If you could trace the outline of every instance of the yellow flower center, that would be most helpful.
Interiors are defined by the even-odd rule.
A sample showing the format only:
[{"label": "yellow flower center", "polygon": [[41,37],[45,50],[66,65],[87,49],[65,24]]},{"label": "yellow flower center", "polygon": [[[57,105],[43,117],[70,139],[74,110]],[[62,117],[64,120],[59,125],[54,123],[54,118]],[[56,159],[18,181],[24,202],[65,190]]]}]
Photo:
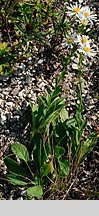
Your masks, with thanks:
[{"label": "yellow flower center", "polygon": [[90,12],[86,11],[84,14],[85,17],[89,17],[90,16]]},{"label": "yellow flower center", "polygon": [[90,47],[86,46],[84,49],[85,52],[88,53],[90,52]]},{"label": "yellow flower center", "polygon": [[79,13],[80,12],[80,8],[76,7],[73,9],[75,13]]},{"label": "yellow flower center", "polygon": [[73,41],[73,40],[70,36],[68,39],[68,43],[72,43]]},{"label": "yellow flower center", "polygon": [[82,43],[84,44],[88,42],[86,41],[88,41],[86,37],[82,37]]},{"label": "yellow flower center", "polygon": [[86,19],[84,19],[80,22],[85,26],[87,25],[87,23]]}]

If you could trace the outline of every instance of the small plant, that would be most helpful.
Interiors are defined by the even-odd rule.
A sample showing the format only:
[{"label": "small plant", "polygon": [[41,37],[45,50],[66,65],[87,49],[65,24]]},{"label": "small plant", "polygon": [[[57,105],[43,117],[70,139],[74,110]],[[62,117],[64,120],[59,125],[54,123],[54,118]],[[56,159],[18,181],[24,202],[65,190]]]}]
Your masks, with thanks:
[{"label": "small plant", "polygon": [[8,43],[4,42],[2,43],[0,43],[0,61],[1,59],[0,64],[0,74],[3,74],[5,69],[8,68],[10,68],[10,65],[8,60],[10,56],[9,56],[8,52],[9,54],[10,48],[9,46],[8,48]]},{"label": "small plant", "polygon": [[69,117],[64,102],[64,98],[60,97],[59,96],[61,88],[58,85],[52,93],[46,92],[46,97],[40,96],[37,108],[34,104],[30,103],[31,108],[32,112],[32,120],[31,143],[31,152],[29,153],[27,149],[24,145],[20,144],[13,144],[11,147],[12,152],[17,156],[19,163],[7,156],[4,160],[10,172],[7,176],[8,182],[9,180],[11,184],[23,186],[27,192],[28,198],[36,197],[39,198],[43,195],[43,186],[47,184],[47,182],[55,182],[56,178],[66,179],[68,186],[71,184],[72,180],[76,173],[80,164],[87,156],[93,149],[97,142],[97,136],[96,132],[91,133],[84,141],[82,136],[86,125],[82,115],[82,102],[80,85],[78,84],[79,87],[78,96],[80,102],[77,106],[76,114],[74,118]]},{"label": "small plant", "polygon": [[41,186],[36,184],[34,181],[34,175],[31,168],[30,167],[29,163],[30,163],[29,153],[27,149],[24,145],[20,144],[15,144],[11,146],[11,149],[13,153],[20,161],[21,162],[17,162],[17,161],[12,159],[9,157],[8,156],[4,158],[5,163],[7,166],[10,172],[9,173],[7,176],[8,182],[9,182],[14,185],[21,186],[25,188],[27,192],[29,198],[30,197],[32,192],[32,197],[38,197],[42,196],[43,191],[42,190]]},{"label": "small plant", "polygon": [[[91,45],[93,41],[88,36],[91,35],[91,31],[88,32],[89,24],[93,22],[97,17],[91,13],[88,7],[81,7],[76,4],[72,6],[65,8],[64,12],[60,20],[58,20],[57,15],[54,16],[54,5],[48,1],[44,6],[44,2],[38,1],[30,2],[30,3],[22,1],[18,6],[19,17],[22,19],[22,23],[19,22],[20,18],[15,19],[17,29],[20,33],[24,40],[28,41],[33,33],[34,39],[36,35],[38,39],[44,42],[44,34],[49,33],[43,31],[39,35],[39,29],[45,27],[44,21],[45,22],[49,16],[53,25],[53,30],[50,35],[51,37],[60,35],[65,36],[65,45],[69,53],[67,56],[58,56],[63,65],[63,70],[56,80],[56,85],[53,92],[49,89],[47,90],[45,96],[38,96],[38,106],[30,102],[32,116],[31,137],[31,149],[29,152],[25,145],[19,143],[11,145],[12,157],[8,156],[4,158],[5,163],[9,171],[6,177],[11,184],[21,186],[26,190],[28,199],[32,199],[33,197],[42,198],[43,196],[43,187],[51,184],[55,185],[58,178],[61,182],[65,182],[67,189],[70,187],[81,163],[92,150],[97,143],[97,133],[93,132],[86,137],[84,137],[84,131],[86,127],[86,123],[83,117],[83,113],[82,86],[83,58],[84,60],[85,56],[87,60],[96,53]],[[61,90],[60,83],[63,79],[66,73],[67,67],[75,56],[75,53],[79,58],[79,62],[77,66],[78,70],[77,99],[78,103],[75,104],[76,110],[74,117],[69,116],[65,103],[66,98],[61,96]],[[35,16],[34,20],[30,19],[32,15],[28,13],[30,5],[32,7],[32,11]],[[31,25],[30,32],[25,28],[29,23],[28,27]],[[8,51],[4,47],[3,55]],[[71,18],[70,22],[68,16],[72,17]],[[36,26],[35,30],[32,26]]]}]

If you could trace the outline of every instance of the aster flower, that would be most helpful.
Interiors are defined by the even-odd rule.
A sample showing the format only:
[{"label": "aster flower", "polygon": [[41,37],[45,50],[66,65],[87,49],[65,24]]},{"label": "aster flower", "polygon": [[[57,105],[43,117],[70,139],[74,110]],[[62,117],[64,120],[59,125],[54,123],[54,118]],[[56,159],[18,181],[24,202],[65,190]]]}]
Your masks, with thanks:
[{"label": "aster flower", "polygon": [[95,46],[92,46],[92,48],[88,42],[86,45],[83,45],[77,50],[82,53],[86,56],[90,57],[95,55],[95,51],[93,47]]},{"label": "aster flower", "polygon": [[66,41],[66,45],[69,45],[67,46],[72,47],[73,43],[74,44],[77,37],[77,34],[75,33],[71,34],[70,36],[70,34],[67,36]]},{"label": "aster flower", "polygon": [[77,40],[76,38],[75,42],[79,43],[80,46],[83,46],[90,43],[91,41],[92,40],[88,38],[90,37],[85,35],[80,36],[82,35],[77,35]]},{"label": "aster flower", "polygon": [[86,27],[88,24],[88,19],[86,18],[85,17],[83,14],[79,14],[81,15],[77,17],[79,18],[75,21],[79,22],[79,25],[82,25]]},{"label": "aster flower", "polygon": [[92,13],[94,12],[91,12],[89,7],[87,6],[83,7],[82,6],[81,13],[79,14],[79,18],[82,19],[80,17],[83,17],[83,19],[87,20],[93,24],[93,21],[96,21],[97,15],[95,14]]},{"label": "aster flower", "polygon": [[74,6],[71,4],[69,5],[71,6],[66,8],[70,11],[66,12],[69,16],[71,16],[76,15],[80,13],[81,11],[81,6],[78,6],[77,2]]}]

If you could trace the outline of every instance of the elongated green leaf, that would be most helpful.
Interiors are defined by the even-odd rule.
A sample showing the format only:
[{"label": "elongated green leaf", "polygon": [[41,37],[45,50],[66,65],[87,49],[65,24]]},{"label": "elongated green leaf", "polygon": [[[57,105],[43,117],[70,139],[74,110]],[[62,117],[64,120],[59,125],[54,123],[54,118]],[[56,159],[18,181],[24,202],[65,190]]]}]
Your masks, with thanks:
[{"label": "elongated green leaf", "polygon": [[76,130],[76,138],[75,136],[76,140],[75,139],[76,143],[76,147],[75,145],[76,148],[79,144],[80,146],[80,131],[78,130]]},{"label": "elongated green leaf", "polygon": [[64,99],[65,97],[58,98],[58,97],[54,99],[47,108],[48,108],[47,111],[48,116],[50,112],[51,114],[53,110],[54,111],[59,110],[57,109],[61,106],[59,105],[63,106],[61,108],[65,107],[64,106]]},{"label": "elongated green leaf", "polygon": [[30,105],[32,113],[32,136],[34,136],[35,131],[37,127],[36,121],[37,123],[36,119],[38,114],[38,108],[31,102],[30,101]]},{"label": "elongated green leaf", "polygon": [[55,88],[55,89],[52,94],[51,97],[51,101],[57,97],[61,91],[62,90],[60,86],[57,85]]},{"label": "elongated green leaf", "polygon": [[36,127],[39,127],[40,124],[42,124],[42,121],[44,117],[43,118],[44,114],[44,107],[41,103],[38,108],[38,111],[36,119]]},{"label": "elongated green leaf", "polygon": [[40,134],[36,134],[33,140],[34,145],[33,152],[34,163],[38,171],[40,170],[41,164],[41,155],[42,151],[41,147],[42,143],[41,136]]},{"label": "elongated green leaf", "polygon": [[[66,123],[65,123],[60,122],[56,123],[56,132],[55,136],[57,133],[56,144],[58,143],[59,147],[60,145],[61,147],[66,145],[66,141],[67,137],[66,139],[67,136],[66,131],[67,131],[66,127]],[[58,138],[59,136],[59,140]]]},{"label": "elongated green leaf", "polygon": [[59,161],[60,168],[62,176],[63,175],[64,176],[68,175],[69,171],[69,162],[68,161],[64,159],[64,160]]},{"label": "elongated green leaf", "polygon": [[74,127],[75,127],[76,122],[75,119],[76,118],[71,118],[73,117],[69,118],[69,120],[67,120],[67,125],[71,127],[71,126]]},{"label": "elongated green leaf", "polygon": [[42,104],[45,108],[47,105],[47,101],[46,97],[40,96],[38,96],[38,105]]},{"label": "elongated green leaf", "polygon": [[63,123],[67,118],[68,120],[68,112],[64,107],[60,112],[60,118]]},{"label": "elongated green leaf", "polygon": [[47,124],[51,122],[49,121],[52,121],[56,119],[58,117],[61,110],[64,105],[62,103],[60,106],[59,104],[57,108],[54,112],[53,108],[49,114],[47,112],[47,116],[46,114],[44,122],[43,126],[47,125]]},{"label": "elongated green leaf", "polygon": [[80,128],[81,131],[83,131],[86,126],[87,122],[86,121],[82,121]]},{"label": "elongated green leaf", "polygon": [[30,187],[26,190],[29,197],[31,198],[35,197],[40,198],[42,196],[43,192],[43,191],[41,186],[32,186],[34,187]]},{"label": "elongated green leaf", "polygon": [[11,174],[7,175],[8,182],[9,180],[11,184],[20,186],[24,186],[31,183],[30,181],[26,180],[22,177],[18,176],[14,174]]},{"label": "elongated green leaf", "polygon": [[56,78],[56,83],[59,84],[61,80],[63,80],[64,77],[66,73],[65,69],[64,71],[61,72]]},{"label": "elongated green leaf", "polygon": [[24,145],[20,144],[13,144],[11,147],[12,152],[19,158],[25,161],[26,162],[30,161],[29,160],[29,154],[27,149]]},{"label": "elongated green leaf", "polygon": [[26,176],[27,174],[25,170],[15,161],[12,159],[8,157],[5,157],[4,161],[6,165],[9,170],[10,171],[16,174],[23,175],[21,176]]},{"label": "elongated green leaf", "polygon": [[81,150],[79,151],[81,151],[80,154],[80,160],[79,158],[80,162],[84,160],[87,155],[92,151],[95,146],[97,142],[97,136],[96,132],[92,132],[82,144]]},{"label": "elongated green leaf", "polygon": [[35,105],[31,102],[30,101],[30,106],[32,110],[33,114],[36,110],[37,112],[37,108],[36,105]]}]

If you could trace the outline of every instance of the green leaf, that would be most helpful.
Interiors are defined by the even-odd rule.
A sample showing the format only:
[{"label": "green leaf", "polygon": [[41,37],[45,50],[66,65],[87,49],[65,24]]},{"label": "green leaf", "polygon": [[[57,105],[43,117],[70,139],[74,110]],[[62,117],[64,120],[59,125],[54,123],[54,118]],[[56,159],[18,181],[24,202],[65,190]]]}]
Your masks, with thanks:
[{"label": "green leaf", "polygon": [[10,157],[5,157],[4,161],[6,165],[9,170],[10,171],[14,173],[19,175],[26,176],[27,174],[25,170],[15,161],[14,160],[9,158]]},{"label": "green leaf", "polygon": [[52,94],[51,96],[51,100],[57,97],[61,91],[62,90],[60,86],[58,84],[55,88],[55,89]]},{"label": "green leaf", "polygon": [[76,141],[75,139],[76,143],[76,148],[79,144],[80,146],[80,134],[79,130],[76,130]]},{"label": "green leaf", "polygon": [[52,101],[48,107],[48,113],[52,113],[50,112],[55,111],[59,109],[59,108],[61,104],[61,110],[64,106],[64,101],[65,97],[61,97],[61,98],[58,97],[56,98]]},{"label": "green leaf", "polygon": [[44,124],[42,125],[43,127],[47,125],[47,124],[51,124],[49,123],[53,121],[57,118],[58,118],[60,110],[61,110],[61,106],[60,109],[53,112],[46,117],[44,121]]},{"label": "green leaf", "polygon": [[69,127],[75,127],[75,119],[71,117],[72,118],[70,118],[66,121],[66,125]]},{"label": "green leaf", "polygon": [[55,157],[58,158],[60,158],[63,154],[64,156],[65,150],[64,148],[59,146],[55,146],[54,150],[55,154]]},{"label": "green leaf", "polygon": [[11,184],[15,185],[24,186],[31,183],[31,181],[25,180],[26,179],[20,176],[18,176],[14,174],[11,174],[7,175],[8,182],[9,180]]},{"label": "green leaf", "polygon": [[60,112],[60,116],[61,122],[64,122],[67,118],[68,120],[68,112],[64,107]]},{"label": "green leaf", "polygon": [[37,116],[36,121],[36,125],[37,129],[40,125],[41,123],[42,125],[42,121],[44,117],[43,118],[44,114],[44,106],[41,104],[39,104]]},{"label": "green leaf", "polygon": [[69,171],[69,162],[68,161],[64,159],[64,160],[59,161],[60,168],[62,176],[63,175],[64,176],[68,175]]},{"label": "green leaf", "polygon": [[37,125],[36,127],[36,122],[37,114],[38,110],[37,112],[38,108],[31,102],[30,101],[30,105],[32,113],[32,135],[33,137],[35,132]]},{"label": "green leaf", "polygon": [[0,50],[6,49],[8,45],[8,43],[4,42],[2,43],[0,43]]},{"label": "green leaf", "polygon": [[43,191],[41,186],[32,186],[34,187],[30,187],[26,190],[29,197],[31,198],[35,197],[40,198],[42,196],[43,192]]},{"label": "green leaf", "polygon": [[34,105],[30,100],[30,106],[32,110],[33,114],[36,110],[37,112],[37,108],[36,105]]},{"label": "green leaf", "polygon": [[23,160],[27,163],[29,160],[29,154],[27,149],[24,145],[20,144],[13,144],[11,147],[12,152],[19,158]]},{"label": "green leaf", "polygon": [[97,143],[97,136],[96,132],[92,132],[82,144],[80,151],[80,155],[79,160],[80,162],[84,160],[86,157],[93,149]]},{"label": "green leaf", "polygon": [[3,65],[0,65],[0,74],[4,73],[3,72]]},{"label": "green leaf", "polygon": [[41,103],[44,107],[46,107],[48,102],[46,101],[50,98],[46,98],[49,97],[49,94],[47,94],[48,92],[46,94],[46,97],[40,96],[38,96],[38,107]]},{"label": "green leaf", "polygon": [[36,167],[36,168],[40,173],[41,163],[42,147],[41,149],[42,143],[41,136],[38,132],[34,137],[33,140],[33,144],[34,146],[33,151],[33,155],[34,163]]},{"label": "green leaf", "polygon": [[59,82],[62,81],[66,73],[65,69],[64,71],[61,72],[58,76],[57,78],[56,76],[56,84],[57,84],[61,83]]},{"label": "green leaf", "polygon": [[67,136],[66,132],[67,130],[66,126],[66,122],[62,123],[63,122],[60,122],[56,123],[56,134],[58,135],[56,139],[56,145],[58,142],[58,146],[63,146],[61,147],[66,146],[66,142]]},{"label": "green leaf", "polygon": [[45,162],[43,167],[42,168],[42,175],[43,177],[48,175],[50,172],[52,174],[54,170],[53,165],[53,161],[52,160],[47,163]]},{"label": "green leaf", "polygon": [[44,126],[49,123],[51,122],[49,121],[52,121],[58,117],[61,110],[64,106],[63,98],[58,98],[54,100],[50,105],[50,106],[47,107],[45,117],[43,126]]}]

